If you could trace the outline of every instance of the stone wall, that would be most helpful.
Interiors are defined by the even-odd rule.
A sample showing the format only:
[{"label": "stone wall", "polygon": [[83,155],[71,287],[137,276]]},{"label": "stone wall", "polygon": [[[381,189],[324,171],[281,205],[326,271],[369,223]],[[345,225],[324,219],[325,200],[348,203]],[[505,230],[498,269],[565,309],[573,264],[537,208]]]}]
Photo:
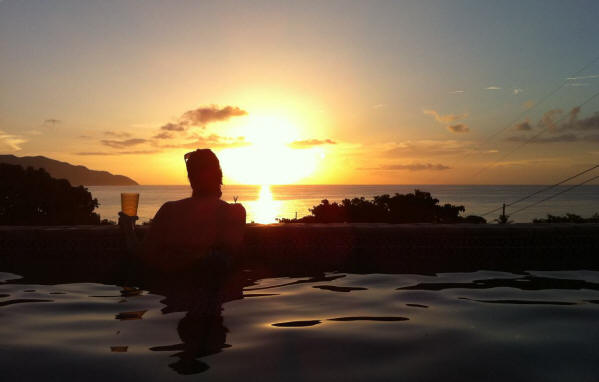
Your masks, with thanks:
[{"label": "stone wall", "polygon": [[[526,269],[543,267],[564,268],[595,268],[599,266],[599,224],[573,224],[451,225],[419,224],[401,225],[379,224],[278,224],[274,225],[247,225],[244,248],[238,262],[241,266],[276,268],[291,270],[302,269],[346,269],[361,272],[443,270],[474,268],[497,269]],[[0,227],[0,271],[26,269],[64,269],[96,271],[106,273],[122,267],[127,258],[123,237],[116,226],[74,226],[70,227]],[[139,227],[138,234],[142,239],[147,227]]]}]

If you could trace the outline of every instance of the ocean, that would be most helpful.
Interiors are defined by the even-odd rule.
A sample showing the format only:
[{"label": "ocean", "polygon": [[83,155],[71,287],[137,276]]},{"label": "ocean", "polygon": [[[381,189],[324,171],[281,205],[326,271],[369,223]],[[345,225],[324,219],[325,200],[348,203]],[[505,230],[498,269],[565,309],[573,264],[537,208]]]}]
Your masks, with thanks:
[{"label": "ocean", "polygon": [[[504,202],[508,204],[545,187],[526,185],[404,185],[290,185],[272,186],[224,185],[222,199],[232,203],[235,198],[246,207],[248,222],[265,223],[273,223],[278,218],[289,218],[300,217],[311,214],[309,209],[318,204],[324,199],[331,201],[340,201],[345,198],[363,197],[370,198],[376,195],[412,192],[417,189],[429,192],[443,204],[448,203],[465,206],[466,210],[463,215],[479,215],[500,207]],[[549,196],[566,190],[572,186],[564,185],[535,196],[507,209],[507,213],[514,222],[530,222],[535,218],[545,217],[547,214],[560,215],[571,212],[587,218],[599,211],[599,185],[585,185],[563,193],[555,198],[541,203],[516,214],[510,212],[535,203]],[[96,211],[100,214],[102,219],[117,220],[120,209],[120,192],[140,192],[140,199],[138,213],[141,222],[148,221],[164,202],[188,197],[191,193],[190,186],[91,186],[87,188],[99,202],[100,206]],[[494,213],[484,217],[491,223],[500,213]]]}]

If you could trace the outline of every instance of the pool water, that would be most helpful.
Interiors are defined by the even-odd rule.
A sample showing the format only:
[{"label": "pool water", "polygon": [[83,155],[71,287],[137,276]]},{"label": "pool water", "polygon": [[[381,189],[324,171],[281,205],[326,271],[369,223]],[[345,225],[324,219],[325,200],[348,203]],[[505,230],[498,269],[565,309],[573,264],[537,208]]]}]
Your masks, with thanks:
[{"label": "pool water", "polygon": [[188,378],[211,380],[301,381],[377,381],[488,380],[599,381],[599,272],[583,270],[569,271],[530,271],[519,273],[488,271],[423,275],[326,273],[301,277],[279,277],[259,278],[247,269],[225,284],[213,285],[152,287],[148,290],[95,283],[39,284],[12,274],[0,273],[0,378],[6,381],[27,380],[146,381]]}]

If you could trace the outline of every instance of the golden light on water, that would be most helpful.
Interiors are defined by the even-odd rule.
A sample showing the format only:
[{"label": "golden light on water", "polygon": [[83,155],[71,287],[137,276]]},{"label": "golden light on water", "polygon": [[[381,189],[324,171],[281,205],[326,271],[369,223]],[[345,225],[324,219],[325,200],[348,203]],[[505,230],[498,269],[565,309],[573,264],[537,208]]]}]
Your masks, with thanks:
[{"label": "golden light on water", "polygon": [[259,193],[258,200],[244,203],[253,217],[252,220],[256,223],[266,224],[275,223],[281,212],[282,202],[274,200],[271,190],[269,185],[262,185]]}]

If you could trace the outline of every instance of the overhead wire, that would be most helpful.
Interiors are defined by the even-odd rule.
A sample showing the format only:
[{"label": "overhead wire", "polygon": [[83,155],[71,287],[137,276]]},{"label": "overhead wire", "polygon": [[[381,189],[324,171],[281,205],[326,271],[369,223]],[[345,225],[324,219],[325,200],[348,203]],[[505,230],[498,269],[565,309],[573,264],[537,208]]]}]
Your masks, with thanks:
[{"label": "overhead wire", "polygon": [[[525,110],[503,127],[485,138],[478,146],[479,148],[512,126],[518,121],[533,110],[541,105],[567,85],[573,79],[597,62],[599,59],[599,54],[577,71],[569,76],[558,86],[544,96],[531,107]],[[534,196],[552,189],[569,181],[587,173],[599,167],[599,164],[585,170],[552,185],[548,186],[536,191],[506,205],[508,207],[529,199]],[[521,148],[534,141],[548,130],[544,129],[505,154],[500,158],[489,165],[474,173],[475,178],[481,174]],[[599,95],[598,91],[578,106],[582,107]],[[478,216],[485,216],[500,210],[504,207],[502,206],[486,212]],[[470,151],[462,156],[457,163],[461,162],[474,153],[474,151]],[[577,185],[560,192],[556,196],[579,186]],[[567,117],[567,113],[555,123],[558,124]],[[599,177],[599,176],[579,184],[585,184]],[[534,205],[550,199],[554,196],[553,196],[540,201]],[[520,212],[526,208],[515,211]]]},{"label": "overhead wire", "polygon": [[[559,85],[536,102],[529,108],[523,111],[519,114],[507,124],[482,140],[477,146],[480,147],[503,132],[511,127],[522,118],[533,110],[537,108],[563,88],[574,78],[589,68],[594,64],[599,61],[599,54],[577,71],[569,76]],[[474,151],[469,151],[462,156],[454,165],[461,162],[470,156],[474,154]]]},{"label": "overhead wire", "polygon": [[[506,204],[506,207],[510,207],[521,202],[529,199],[534,196],[544,192],[552,189],[567,182],[587,173],[599,167],[599,163],[578,173],[562,180],[559,182],[536,191],[510,203]],[[479,215],[480,216],[485,216],[498,211],[504,207],[502,206],[495,209],[491,210]]]},{"label": "overhead wire", "polygon": [[527,114],[542,104],[554,95],[571,81],[571,79],[576,77],[594,64],[599,60],[599,55],[593,59],[586,64],[580,69],[565,79],[560,85],[550,92],[543,97],[538,101],[531,107],[521,113],[509,123],[501,129],[493,133],[482,141],[482,144],[486,143],[488,140],[492,139],[504,131],[511,127],[515,123]]},{"label": "overhead wire", "polygon": [[535,206],[546,201],[558,196],[562,194],[570,191],[573,189],[588,183],[594,180],[599,179],[599,175],[597,175],[581,183],[577,184],[574,185],[566,189],[556,193],[546,198],[540,200],[534,203],[519,209],[511,213],[510,216],[512,216],[527,209]]},{"label": "overhead wire", "polygon": [[[534,135],[503,155],[499,158],[490,164],[484,167],[475,173],[474,176],[477,177],[484,172],[489,169],[495,166],[495,165],[526,145],[533,142],[542,135],[548,131],[548,129],[543,129],[538,133]],[[588,103],[598,96],[599,96],[599,92],[596,92],[585,100],[585,101],[577,106],[580,108]],[[566,114],[559,119],[555,122],[556,125],[562,122],[566,118],[569,116]]]}]

